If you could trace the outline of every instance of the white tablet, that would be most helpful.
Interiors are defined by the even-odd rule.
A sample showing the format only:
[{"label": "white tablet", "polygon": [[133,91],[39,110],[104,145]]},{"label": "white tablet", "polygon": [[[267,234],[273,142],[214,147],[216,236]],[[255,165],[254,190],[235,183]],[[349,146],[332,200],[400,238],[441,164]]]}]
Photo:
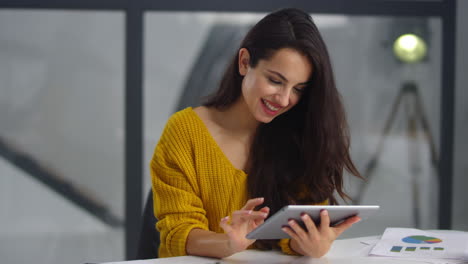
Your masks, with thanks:
[{"label": "white tablet", "polygon": [[358,215],[361,219],[365,219],[377,211],[380,207],[376,205],[335,205],[327,206],[319,205],[315,206],[311,205],[290,205],[284,207],[247,235],[246,238],[251,239],[274,239],[291,238],[281,228],[288,224],[288,219],[294,219],[302,225],[303,225],[302,221],[300,217],[302,213],[307,213],[313,219],[316,224],[318,224],[320,220],[320,211],[326,209],[329,214],[331,226],[335,225],[344,220],[352,216]]}]

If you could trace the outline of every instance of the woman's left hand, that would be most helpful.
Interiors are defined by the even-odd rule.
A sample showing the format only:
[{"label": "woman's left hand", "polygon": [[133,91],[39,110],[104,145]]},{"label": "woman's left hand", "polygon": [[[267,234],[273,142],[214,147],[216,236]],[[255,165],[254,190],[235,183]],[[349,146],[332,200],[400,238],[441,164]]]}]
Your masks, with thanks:
[{"label": "woman's left hand", "polygon": [[321,222],[318,228],[308,214],[304,214],[300,216],[305,226],[304,230],[296,221],[292,219],[288,221],[289,227],[283,227],[282,230],[288,234],[292,239],[289,244],[293,250],[303,255],[318,258],[326,254],[329,250],[333,241],[347,229],[361,220],[358,216],[354,216],[347,219],[338,225],[330,227],[330,219],[327,211],[324,210],[320,212]]}]

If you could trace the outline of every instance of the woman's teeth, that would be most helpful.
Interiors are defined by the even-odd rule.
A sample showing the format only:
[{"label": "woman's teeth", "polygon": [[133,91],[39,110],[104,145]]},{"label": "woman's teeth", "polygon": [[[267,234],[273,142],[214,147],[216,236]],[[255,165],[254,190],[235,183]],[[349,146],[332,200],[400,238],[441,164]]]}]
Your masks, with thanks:
[{"label": "woman's teeth", "polygon": [[272,106],[269,102],[264,99],[262,99],[262,100],[269,110],[274,111],[278,111],[279,109],[279,108]]}]

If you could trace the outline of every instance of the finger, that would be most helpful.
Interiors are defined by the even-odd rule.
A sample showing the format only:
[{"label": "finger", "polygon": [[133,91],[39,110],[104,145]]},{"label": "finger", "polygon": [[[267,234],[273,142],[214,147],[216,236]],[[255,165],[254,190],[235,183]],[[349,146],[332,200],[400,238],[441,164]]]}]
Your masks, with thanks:
[{"label": "finger", "polygon": [[225,232],[225,233],[229,233],[233,230],[231,226],[228,224],[229,216],[225,216],[227,217],[222,218],[220,222],[220,225]]},{"label": "finger", "polygon": [[337,236],[341,235],[342,233],[353,225],[361,220],[361,218],[357,216],[354,216],[347,219],[343,222],[339,224],[333,228]]},{"label": "finger", "polygon": [[239,210],[234,212],[233,213],[233,217],[234,215],[239,216],[244,216],[251,217],[251,216],[255,218],[256,217],[266,217],[268,213],[260,211],[246,210]]},{"label": "finger", "polygon": [[237,210],[239,211],[235,211],[232,213],[232,217],[231,224],[236,224],[245,220],[242,219],[244,219],[243,216],[246,215],[250,214],[250,210]]},{"label": "finger", "polygon": [[283,226],[282,229],[282,231],[289,235],[292,239],[294,239],[298,241],[302,241],[301,240],[294,231],[290,228],[286,226]]},{"label": "finger", "polygon": [[320,215],[320,228],[321,230],[325,228],[329,228],[330,226],[330,218],[327,210],[323,209],[325,210],[321,210]]},{"label": "finger", "polygon": [[263,224],[264,222],[264,220],[254,220],[256,221],[252,221],[252,223],[251,228],[254,229]]},{"label": "finger", "polygon": [[307,233],[294,219],[290,219],[288,222],[288,224],[290,227],[296,234],[299,237],[303,240],[307,239]]},{"label": "finger", "polygon": [[[269,207],[264,207],[260,209],[259,212],[265,213],[266,216],[264,217],[267,218],[270,211]],[[255,220],[255,227],[260,225],[264,223],[265,220],[263,219],[259,220]]]},{"label": "finger", "polygon": [[270,210],[270,208],[266,206],[262,208],[258,211],[269,214]]},{"label": "finger", "polygon": [[262,197],[257,198],[249,199],[241,210],[252,210],[257,206],[263,203],[264,202],[264,198]]},{"label": "finger", "polygon": [[263,220],[267,217],[267,213],[262,212],[258,211],[246,210],[238,210],[240,211],[236,211],[232,214],[233,220],[240,220],[244,221],[253,220]]},{"label": "finger", "polygon": [[304,223],[308,233],[313,236],[318,236],[318,231],[316,226],[314,222],[308,214],[303,214],[302,213],[301,218]]}]

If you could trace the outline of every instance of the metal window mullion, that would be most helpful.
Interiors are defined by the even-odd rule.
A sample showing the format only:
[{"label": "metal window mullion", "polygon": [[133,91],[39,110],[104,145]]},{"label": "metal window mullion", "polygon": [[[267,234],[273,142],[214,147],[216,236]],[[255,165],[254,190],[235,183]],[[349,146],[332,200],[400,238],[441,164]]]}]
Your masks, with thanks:
[{"label": "metal window mullion", "polygon": [[258,0],[253,2],[249,0],[225,1],[212,0],[198,1],[163,1],[141,0],[142,9],[154,11],[184,11],[191,12],[195,11],[220,12],[268,12],[285,7],[295,7],[303,9],[311,13],[337,14],[348,15],[372,15],[395,16],[441,16],[442,12],[443,2],[431,1],[373,0],[352,0],[303,1],[299,0],[292,1],[274,0]]},{"label": "metal window mullion", "polygon": [[455,0],[444,0],[445,7],[442,22],[442,63],[441,70],[442,74],[441,87],[441,113],[440,136],[440,162],[438,171],[439,175],[439,218],[438,220],[439,224],[438,228],[443,229],[451,229],[452,225],[452,215],[453,199],[452,195],[453,181],[453,155],[455,107],[455,56],[456,40],[455,36],[456,32],[456,5]]},{"label": "metal window mullion", "polygon": [[64,1],[50,0],[0,0],[0,8],[23,9],[47,9],[54,10],[58,9],[65,10],[103,10],[107,11],[114,10],[125,10],[127,6],[127,1],[123,0],[100,0],[96,1],[90,0],[68,0]]},{"label": "metal window mullion", "polygon": [[137,247],[141,223],[143,198],[142,193],[143,167],[143,91],[142,83],[143,75],[143,12],[137,5],[128,7],[126,12],[125,35],[125,142],[125,243],[125,253],[126,259],[132,259],[136,257]]}]

